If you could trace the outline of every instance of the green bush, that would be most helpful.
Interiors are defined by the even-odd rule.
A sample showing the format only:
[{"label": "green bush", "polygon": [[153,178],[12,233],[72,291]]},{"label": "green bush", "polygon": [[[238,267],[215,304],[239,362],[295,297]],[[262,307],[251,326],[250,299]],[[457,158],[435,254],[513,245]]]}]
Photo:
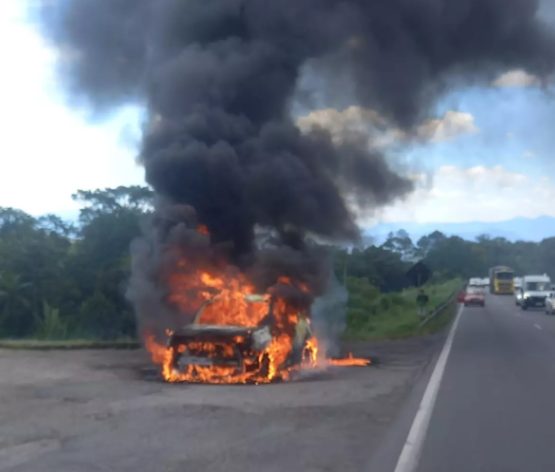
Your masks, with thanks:
[{"label": "green bush", "polygon": [[67,337],[68,332],[67,325],[64,320],[61,319],[60,314],[60,310],[51,306],[45,301],[43,301],[42,317],[36,317],[35,324],[35,331],[34,336],[39,339],[53,340],[64,339]]},{"label": "green bush", "polygon": [[[349,298],[346,336],[352,338],[375,339],[408,337],[417,334],[423,334],[443,328],[452,316],[452,311],[446,310],[445,316],[441,316],[427,327],[420,328],[421,319],[418,313],[418,307],[416,300],[419,290],[415,288],[406,289],[396,293],[382,294],[365,279],[356,280],[352,277],[349,281]],[[459,278],[437,283],[430,283],[423,287],[430,299],[426,309],[430,311],[446,301],[463,284]]]},{"label": "green bush", "polygon": [[114,304],[108,300],[101,292],[95,292],[92,296],[86,299],[81,306],[79,315],[80,323],[80,327],[84,333],[89,333],[92,337],[102,339],[111,339],[117,337],[121,330],[118,321],[120,317]]}]

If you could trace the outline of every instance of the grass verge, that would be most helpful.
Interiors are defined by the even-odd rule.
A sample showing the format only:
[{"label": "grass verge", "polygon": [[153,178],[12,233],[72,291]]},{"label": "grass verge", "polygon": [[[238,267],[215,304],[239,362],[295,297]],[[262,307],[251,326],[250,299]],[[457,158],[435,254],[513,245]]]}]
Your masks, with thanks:
[{"label": "grass verge", "polygon": [[142,346],[137,340],[127,339],[108,341],[82,340],[46,340],[24,339],[0,339],[0,349],[27,350],[66,350],[89,349],[137,349]]},{"label": "grass verge", "polygon": [[[350,297],[348,306],[347,325],[345,336],[348,339],[381,340],[386,339],[397,339],[434,333],[444,328],[451,321],[456,310],[456,301],[450,304],[440,313],[426,324],[421,326],[422,319],[419,315],[416,300],[418,289],[413,288],[405,290],[399,293],[381,294],[364,279],[350,279],[348,283]],[[445,302],[461,287],[462,283],[461,279],[454,279],[442,283],[428,284],[424,288],[430,299],[427,309],[429,312]]]}]

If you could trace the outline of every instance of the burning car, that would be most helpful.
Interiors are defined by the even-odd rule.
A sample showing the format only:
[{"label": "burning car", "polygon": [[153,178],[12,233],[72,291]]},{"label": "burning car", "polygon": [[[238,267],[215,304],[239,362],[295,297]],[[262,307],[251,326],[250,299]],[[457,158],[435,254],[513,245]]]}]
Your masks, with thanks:
[{"label": "burning car", "polygon": [[309,312],[311,297],[308,287],[287,277],[281,277],[262,294],[256,292],[254,285],[243,274],[236,272],[198,270],[185,275],[177,273],[172,276],[170,285],[172,290],[167,302],[177,308],[180,313],[193,313],[188,322],[168,330],[166,342],[162,344],[152,334],[145,336],[145,344],[155,363],[161,365],[163,379],[170,382],[215,383],[268,383],[278,380],[287,380],[296,368],[316,363],[318,343],[311,330]]},{"label": "burning car", "polygon": [[298,313],[291,348],[287,356],[281,360],[280,365],[276,365],[270,351],[274,337],[278,336],[279,332],[274,314],[275,299],[264,295],[244,295],[244,301],[249,304],[261,304],[267,307],[267,313],[257,325],[250,326],[215,324],[206,324],[203,319],[203,315],[208,307],[218,302],[218,296],[205,302],[198,311],[192,323],[184,326],[170,333],[167,345],[171,353],[169,362],[172,376],[177,377],[185,376],[188,380],[202,379],[207,372],[229,378],[236,378],[246,381],[256,381],[276,378],[276,373],[300,364],[304,361],[309,361],[313,346],[310,342],[312,335],[308,318],[302,314]]},{"label": "burning car", "polygon": [[[312,304],[325,288],[325,283],[310,276],[311,272],[292,271],[297,266],[288,260],[283,273],[268,270],[265,264],[256,266],[258,270],[244,270],[228,262],[227,247],[209,245],[210,233],[202,225],[180,226],[179,230],[190,238],[187,244],[168,247],[167,265],[152,273],[164,289],[160,294],[160,320],[142,329],[145,346],[155,364],[159,365],[162,378],[168,382],[178,382],[224,384],[262,384],[288,380],[301,369],[333,366],[365,366],[371,363],[369,359],[348,358],[330,359],[326,357],[326,345],[319,346],[319,342],[311,327]],[[305,259],[315,265],[310,269],[318,273],[320,258]]]},{"label": "burning car", "polygon": [[228,274],[224,271],[217,274],[203,271],[185,277],[178,274],[171,279],[173,291],[169,301],[185,312],[194,303],[198,307],[189,322],[175,329],[167,330],[167,340],[164,344],[151,333],[145,333],[145,346],[150,353],[154,363],[160,365],[163,379],[168,382],[179,382],[225,384],[265,384],[277,381],[290,380],[294,373],[302,369],[335,366],[366,366],[372,364],[370,359],[356,358],[351,355],[345,358],[329,359],[311,329],[310,314],[310,294],[306,286],[287,277],[279,277],[276,283],[263,294],[256,293],[253,285],[240,273]]}]

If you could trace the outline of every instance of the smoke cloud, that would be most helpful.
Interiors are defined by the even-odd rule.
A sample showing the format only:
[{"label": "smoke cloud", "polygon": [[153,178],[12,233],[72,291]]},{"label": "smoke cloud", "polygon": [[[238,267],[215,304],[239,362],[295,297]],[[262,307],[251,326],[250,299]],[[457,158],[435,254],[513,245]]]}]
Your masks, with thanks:
[{"label": "smoke cloud", "polygon": [[[165,233],[159,227],[136,257],[134,273],[149,274],[144,265],[160,264],[163,245],[180,235],[195,222],[208,226],[212,246],[226,245],[234,263],[260,274],[281,263],[283,271],[302,272],[310,279],[329,279],[317,276],[324,264],[306,263],[317,259],[302,241],[307,233],[330,239],[356,238],[357,227],[345,200],[348,196],[365,205],[381,206],[412,191],[412,184],[389,168],[386,157],[363,141],[334,142],[328,131],[316,128],[302,133],[291,116],[292,102],[304,67],[309,65],[325,97],[340,97],[347,103],[374,110],[398,128],[409,130],[428,113],[436,98],[449,87],[471,80],[489,83],[502,72],[518,68],[543,78],[552,72],[555,61],[555,36],[539,16],[537,0],[280,0],[56,0],[45,3],[41,11],[45,33],[60,51],[60,72],[69,92],[100,113],[129,102],[142,103],[149,111],[140,153],[148,180],[164,205],[156,224],[174,226]],[[254,253],[257,228],[272,228],[279,237],[279,251]],[[195,208],[180,219],[165,218],[169,206],[177,204]],[[149,294],[135,281],[135,293]],[[349,84],[340,90],[336,84]]]}]

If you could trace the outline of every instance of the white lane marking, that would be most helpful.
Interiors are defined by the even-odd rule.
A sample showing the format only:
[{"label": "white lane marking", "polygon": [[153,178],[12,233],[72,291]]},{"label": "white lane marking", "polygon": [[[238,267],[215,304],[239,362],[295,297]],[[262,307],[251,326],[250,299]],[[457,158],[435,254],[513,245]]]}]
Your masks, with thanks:
[{"label": "white lane marking", "polygon": [[431,417],[447,362],[452,346],[455,333],[462,313],[464,308],[460,306],[458,313],[449,333],[440,355],[437,361],[425,391],[411,427],[405,443],[400,455],[394,472],[412,472],[416,470],[429,425]]},{"label": "white lane marking", "polygon": [[536,323],[533,325],[536,329],[541,330],[543,329],[542,326]]}]

